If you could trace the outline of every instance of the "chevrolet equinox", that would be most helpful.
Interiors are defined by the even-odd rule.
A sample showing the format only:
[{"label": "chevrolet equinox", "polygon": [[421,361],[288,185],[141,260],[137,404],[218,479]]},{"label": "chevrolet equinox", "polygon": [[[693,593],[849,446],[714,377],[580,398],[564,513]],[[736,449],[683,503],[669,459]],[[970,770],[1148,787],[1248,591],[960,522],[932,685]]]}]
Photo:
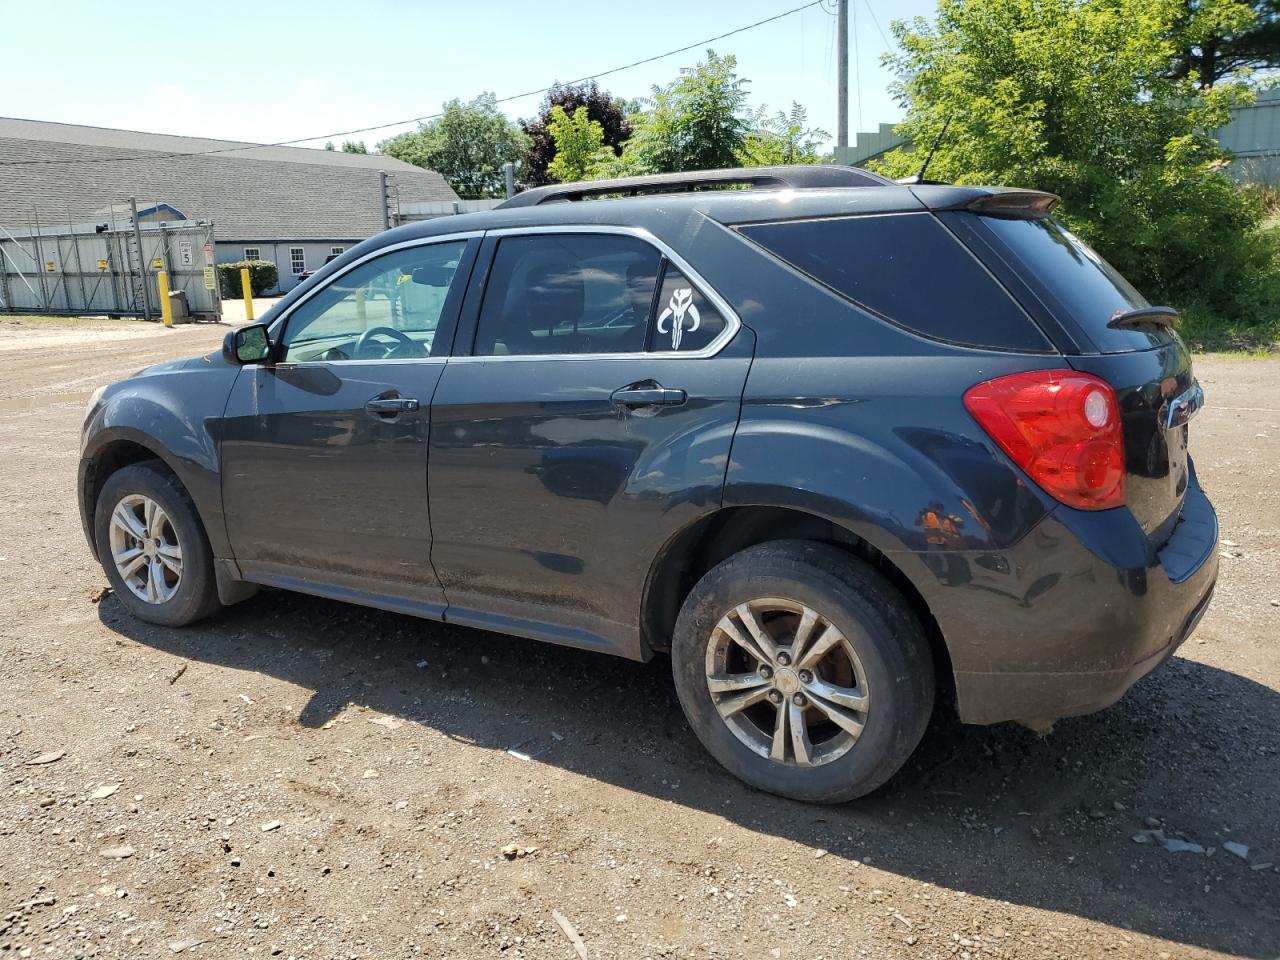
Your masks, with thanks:
[{"label": "chevrolet equinox", "polygon": [[279,301],[264,322],[230,331],[221,353],[151,367],[95,393],[84,425],[78,492],[86,535],[121,603],[138,618],[168,626],[189,624],[265,585],[637,659],[669,650],[677,695],[698,738],[727,770],[764,791],[821,803],[854,799],[887,781],[918,745],[940,690],[966,723],[1045,722],[1102,709],[1172,654],[1203,616],[1217,577],[1217,522],[1187,453],[1188,426],[1203,398],[1169,308],[1154,306],[1051,215],[1058,198],[1031,190],[892,183],[866,171],[828,166],[708,172],[534,188],[489,211],[399,226],[347,250]]}]

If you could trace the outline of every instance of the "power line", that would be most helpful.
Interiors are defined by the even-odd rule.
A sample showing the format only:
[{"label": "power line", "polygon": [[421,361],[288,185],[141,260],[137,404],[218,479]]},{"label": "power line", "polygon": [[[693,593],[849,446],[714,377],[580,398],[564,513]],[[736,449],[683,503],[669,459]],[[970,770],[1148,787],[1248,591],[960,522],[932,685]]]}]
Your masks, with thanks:
[{"label": "power line", "polygon": [[[437,119],[444,113],[436,113],[357,129],[330,133],[265,144],[247,144],[201,151],[160,154],[152,153],[127,157],[115,157],[2,161],[0,167],[63,164],[68,165],[168,159],[230,153],[272,147],[284,147],[317,140],[327,140]],[[787,17],[814,6],[822,4],[824,0],[812,0],[807,3],[704,40],[607,70],[564,82],[568,85],[595,80],[704,46]],[[496,99],[494,103],[499,104],[545,93],[552,88],[549,86]]]},{"label": "power line", "polygon": [[864,5],[870,14],[874,24],[884,43],[887,51],[892,51],[894,46],[890,41],[885,33],[871,4],[870,0],[864,0]]}]

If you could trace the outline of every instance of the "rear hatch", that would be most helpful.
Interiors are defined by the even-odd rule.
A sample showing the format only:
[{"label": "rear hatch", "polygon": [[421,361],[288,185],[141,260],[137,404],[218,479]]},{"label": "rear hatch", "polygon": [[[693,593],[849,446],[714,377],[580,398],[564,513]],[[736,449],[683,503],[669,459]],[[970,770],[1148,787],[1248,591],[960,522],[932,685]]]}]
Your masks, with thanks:
[{"label": "rear hatch", "polygon": [[1163,545],[1173,531],[1189,483],[1188,422],[1200,406],[1202,395],[1193,375],[1190,354],[1171,327],[1169,317],[1156,310],[1099,255],[1052,218],[1010,216],[1008,210],[1002,215],[950,214],[965,233],[975,226],[982,237],[975,247],[1055,340],[1071,367],[1103,378],[1115,388],[1123,427],[1126,466],[1127,505],[1156,548]]}]

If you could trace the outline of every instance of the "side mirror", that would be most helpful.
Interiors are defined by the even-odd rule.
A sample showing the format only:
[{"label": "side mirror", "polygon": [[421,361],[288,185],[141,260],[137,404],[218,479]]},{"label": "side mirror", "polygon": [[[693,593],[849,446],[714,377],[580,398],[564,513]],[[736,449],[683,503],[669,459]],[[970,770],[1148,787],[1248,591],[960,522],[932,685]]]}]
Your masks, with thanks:
[{"label": "side mirror", "polygon": [[224,339],[223,350],[224,357],[233,363],[248,364],[266,361],[270,357],[271,346],[265,324],[251,324],[229,332]]}]

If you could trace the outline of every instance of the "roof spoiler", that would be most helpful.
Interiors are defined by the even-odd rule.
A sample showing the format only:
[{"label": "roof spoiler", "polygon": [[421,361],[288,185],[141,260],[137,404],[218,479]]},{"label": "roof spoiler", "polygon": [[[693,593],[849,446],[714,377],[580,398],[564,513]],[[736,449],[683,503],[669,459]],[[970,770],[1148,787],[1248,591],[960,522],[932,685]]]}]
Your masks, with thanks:
[{"label": "roof spoiler", "polygon": [[1043,219],[1048,217],[1060,202],[1060,198],[1053,194],[1038,191],[1016,190],[1001,190],[985,196],[978,197],[967,204],[966,209],[979,214],[1014,219]]},{"label": "roof spoiler", "polygon": [[707,170],[560,184],[534,188],[515,195],[499,205],[499,209],[576,201],[613,195],[630,196],[659,193],[691,192],[696,190],[735,187],[747,189],[813,189],[893,185],[893,181],[865,169],[831,164],[815,164]]}]

